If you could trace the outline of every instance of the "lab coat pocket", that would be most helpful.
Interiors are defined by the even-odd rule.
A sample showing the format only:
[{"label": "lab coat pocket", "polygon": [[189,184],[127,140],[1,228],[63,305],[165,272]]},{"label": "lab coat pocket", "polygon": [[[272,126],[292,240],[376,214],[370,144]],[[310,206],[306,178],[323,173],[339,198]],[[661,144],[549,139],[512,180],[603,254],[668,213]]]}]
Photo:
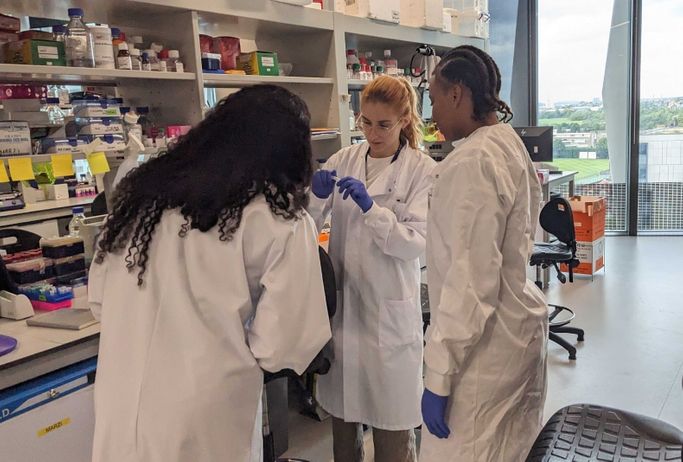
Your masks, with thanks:
[{"label": "lab coat pocket", "polygon": [[419,335],[421,331],[421,317],[415,300],[412,298],[404,300],[384,300],[380,308],[379,319],[379,343],[380,347],[398,347],[412,344],[419,340]]}]

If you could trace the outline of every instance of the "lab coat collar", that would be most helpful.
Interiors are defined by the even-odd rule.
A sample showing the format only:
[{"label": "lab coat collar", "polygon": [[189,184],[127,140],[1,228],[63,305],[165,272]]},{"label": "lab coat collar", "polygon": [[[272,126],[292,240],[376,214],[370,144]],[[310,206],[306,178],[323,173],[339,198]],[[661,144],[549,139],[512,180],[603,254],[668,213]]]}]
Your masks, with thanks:
[{"label": "lab coat collar", "polygon": [[[397,178],[404,163],[405,156],[404,151],[406,150],[407,144],[403,144],[397,151],[392,160],[392,162],[380,175],[368,189],[368,193],[372,198],[379,196],[390,194],[394,191]],[[363,170],[363,181],[366,182],[366,166],[364,161]],[[364,159],[365,161],[369,153],[369,144]]]}]

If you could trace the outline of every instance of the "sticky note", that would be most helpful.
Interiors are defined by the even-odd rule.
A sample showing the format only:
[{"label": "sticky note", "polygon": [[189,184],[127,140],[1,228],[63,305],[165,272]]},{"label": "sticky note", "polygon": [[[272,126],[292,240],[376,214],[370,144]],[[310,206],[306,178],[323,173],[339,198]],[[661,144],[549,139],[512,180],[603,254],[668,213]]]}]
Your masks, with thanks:
[{"label": "sticky note", "polygon": [[35,180],[35,175],[33,169],[32,159],[29,157],[21,157],[17,158],[12,158],[8,159],[9,168],[11,177],[13,181],[18,181]]},{"label": "sticky note", "polygon": [[0,159],[0,183],[7,183],[10,181],[4,162]]},{"label": "sticky note", "polygon": [[110,167],[107,160],[105,152],[95,152],[90,154],[89,154],[87,158],[91,172],[94,175],[102,174],[106,173],[110,171]]},{"label": "sticky note", "polygon": [[60,154],[58,155],[52,155],[51,160],[53,171],[54,177],[65,177],[74,175],[73,158],[71,154]]}]

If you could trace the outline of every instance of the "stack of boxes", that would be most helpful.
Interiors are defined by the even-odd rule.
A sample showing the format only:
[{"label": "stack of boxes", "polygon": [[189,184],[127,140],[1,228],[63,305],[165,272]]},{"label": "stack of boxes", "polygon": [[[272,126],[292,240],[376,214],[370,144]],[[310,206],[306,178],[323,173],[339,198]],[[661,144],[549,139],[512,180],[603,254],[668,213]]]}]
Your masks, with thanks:
[{"label": "stack of boxes", "polygon": [[34,309],[46,311],[50,311],[80,305],[86,305],[78,307],[87,307],[87,281],[83,239],[67,237],[46,239],[41,240],[41,249],[7,255],[3,258],[10,276],[19,287],[20,292],[24,294],[30,299]]},{"label": "stack of boxes", "polygon": [[[577,257],[580,262],[579,266],[573,270],[575,274],[592,275],[604,267],[605,263],[605,234],[606,212],[606,202],[605,198],[590,196],[576,196],[569,199],[572,210],[577,243]],[[562,271],[568,271],[566,265],[562,265]]]}]

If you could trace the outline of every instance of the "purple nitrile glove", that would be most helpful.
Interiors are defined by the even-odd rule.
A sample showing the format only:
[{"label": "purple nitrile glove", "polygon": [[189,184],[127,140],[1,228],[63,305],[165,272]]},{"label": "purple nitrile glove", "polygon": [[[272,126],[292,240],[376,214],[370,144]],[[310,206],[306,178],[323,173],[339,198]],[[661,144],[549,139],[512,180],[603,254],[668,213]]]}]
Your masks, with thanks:
[{"label": "purple nitrile glove", "polygon": [[443,396],[437,395],[425,388],[421,403],[423,419],[430,433],[438,438],[443,439],[449,438],[450,430],[446,422],[446,410],[449,398],[448,396]]},{"label": "purple nitrile glove", "polygon": [[312,191],[317,198],[326,199],[334,192],[336,172],[337,171],[319,170],[314,173],[312,180]]},{"label": "purple nitrile glove", "polygon": [[373,206],[373,200],[369,195],[364,184],[358,179],[351,177],[345,177],[338,181],[339,193],[343,194],[343,199],[345,200],[350,196],[365,214]]}]

